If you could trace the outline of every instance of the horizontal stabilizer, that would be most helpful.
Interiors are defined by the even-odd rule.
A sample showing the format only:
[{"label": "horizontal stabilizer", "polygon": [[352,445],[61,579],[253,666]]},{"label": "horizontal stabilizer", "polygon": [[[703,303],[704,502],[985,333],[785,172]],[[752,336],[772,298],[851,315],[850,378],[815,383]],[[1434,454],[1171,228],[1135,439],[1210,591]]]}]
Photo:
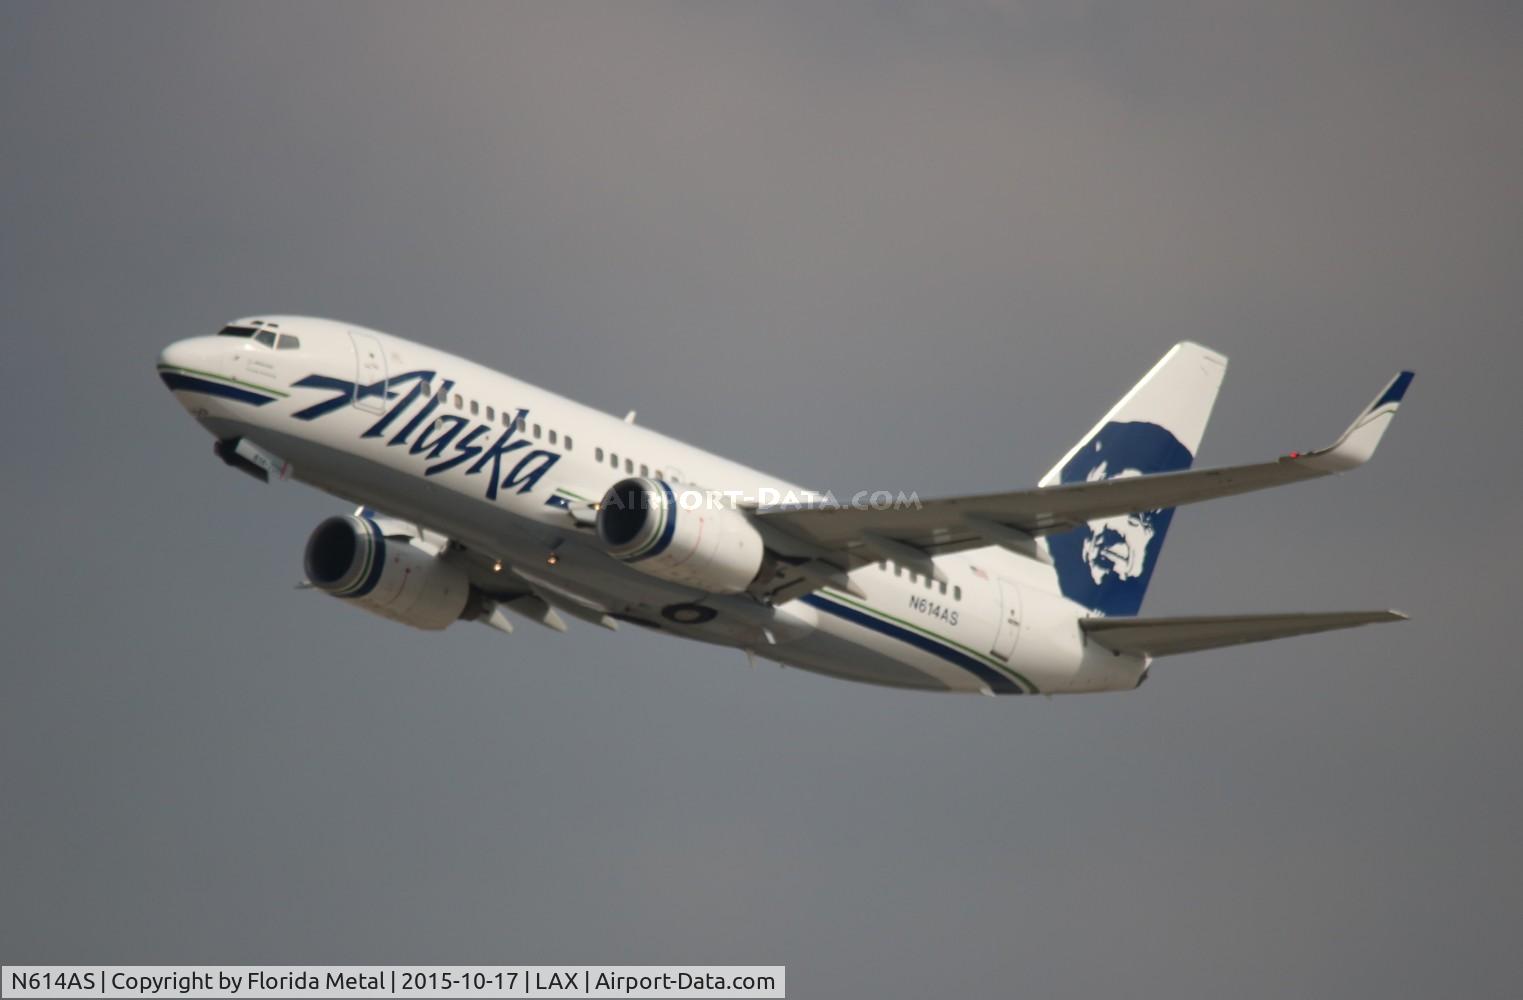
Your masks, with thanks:
[{"label": "horizontal stabilizer", "polygon": [[1373,611],[1176,617],[1170,618],[1084,618],[1079,625],[1091,639],[1115,653],[1144,654],[1153,657],[1198,651],[1377,623],[1407,620],[1400,611]]}]

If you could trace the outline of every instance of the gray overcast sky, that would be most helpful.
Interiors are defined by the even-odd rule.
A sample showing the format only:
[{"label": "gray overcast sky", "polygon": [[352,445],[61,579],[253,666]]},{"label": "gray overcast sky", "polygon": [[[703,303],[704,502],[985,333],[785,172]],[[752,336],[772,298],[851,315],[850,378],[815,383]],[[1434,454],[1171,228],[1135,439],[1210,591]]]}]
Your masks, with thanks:
[{"label": "gray overcast sky", "polygon": [[[1519,324],[1523,292],[1523,7],[1499,3],[1053,4],[35,5],[0,6],[0,301],[4,304],[7,554],[0,611],[0,959],[9,962],[411,962],[787,963],[792,997],[1305,995],[1517,997],[1523,884],[1516,578],[1520,563]],[[333,315],[425,340],[811,486],[965,492],[1028,485],[1176,339],[1199,339],[1234,359],[1201,461],[1245,461],[1326,442],[1400,366],[1420,374],[1381,455],[1357,475],[1182,511],[1144,611],[1154,614],[1396,606],[1412,623],[1165,661],[1138,693],[1061,700],[933,697],[853,686],[643,634],[407,630],[293,589],[305,535],[338,501],[233,475],[152,374],[159,346],[260,310]]]}]

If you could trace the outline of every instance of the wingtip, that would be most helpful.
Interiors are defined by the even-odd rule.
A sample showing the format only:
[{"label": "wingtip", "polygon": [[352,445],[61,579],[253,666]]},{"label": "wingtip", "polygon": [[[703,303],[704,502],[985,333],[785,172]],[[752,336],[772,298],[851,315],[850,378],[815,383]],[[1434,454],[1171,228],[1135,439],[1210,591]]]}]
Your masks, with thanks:
[{"label": "wingtip", "polygon": [[1313,467],[1329,473],[1343,472],[1363,464],[1372,457],[1409,387],[1415,375],[1411,370],[1400,371],[1376,398],[1355,420],[1332,446],[1307,454],[1291,454],[1292,458],[1305,459]]},{"label": "wingtip", "polygon": [[1415,372],[1411,370],[1404,370],[1399,372],[1386,389],[1370,407],[1372,411],[1388,404],[1397,404],[1401,402],[1406,394],[1415,376]]}]

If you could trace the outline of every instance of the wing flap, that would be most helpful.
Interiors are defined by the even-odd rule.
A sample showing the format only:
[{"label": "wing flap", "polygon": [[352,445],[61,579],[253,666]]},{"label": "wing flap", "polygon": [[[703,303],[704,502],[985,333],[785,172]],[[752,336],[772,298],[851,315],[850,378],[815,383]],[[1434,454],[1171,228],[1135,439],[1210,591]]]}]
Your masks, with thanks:
[{"label": "wing flap", "polygon": [[1396,610],[1155,618],[1090,618],[1080,620],[1080,626],[1089,638],[1116,653],[1160,656],[1199,651],[1371,624],[1406,620],[1407,616]]}]

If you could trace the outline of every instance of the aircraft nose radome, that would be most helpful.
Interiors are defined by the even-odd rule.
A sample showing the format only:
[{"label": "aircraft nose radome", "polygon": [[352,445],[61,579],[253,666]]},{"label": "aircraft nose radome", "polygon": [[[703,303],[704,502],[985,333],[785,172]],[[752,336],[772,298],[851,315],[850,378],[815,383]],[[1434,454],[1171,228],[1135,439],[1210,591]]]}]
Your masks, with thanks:
[{"label": "aircraft nose radome", "polygon": [[218,346],[208,337],[180,339],[164,347],[158,356],[157,373],[164,386],[174,393],[185,391],[204,393],[224,380],[220,371],[224,366],[218,355]]},{"label": "aircraft nose radome", "polygon": [[158,367],[181,368],[193,367],[194,350],[191,340],[182,340],[171,343],[162,349],[158,358]]}]

